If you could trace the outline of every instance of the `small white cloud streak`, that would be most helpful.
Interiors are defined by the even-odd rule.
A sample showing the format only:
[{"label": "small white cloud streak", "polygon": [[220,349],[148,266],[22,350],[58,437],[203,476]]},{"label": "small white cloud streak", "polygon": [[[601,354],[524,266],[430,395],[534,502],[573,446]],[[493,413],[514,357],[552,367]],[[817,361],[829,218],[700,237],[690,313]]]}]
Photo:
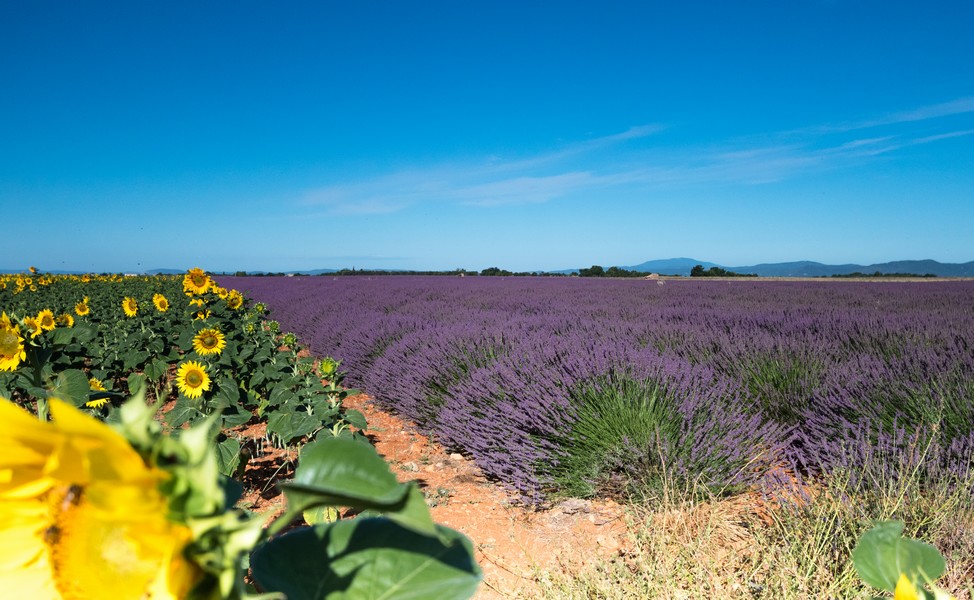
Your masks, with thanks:
[{"label": "small white cloud streak", "polygon": [[817,133],[844,132],[886,126],[918,122],[974,112],[974,97],[964,97],[947,102],[930,105],[906,111],[902,111],[878,118],[846,123],[823,125],[807,129],[801,129],[787,133],[795,133],[799,134],[811,132]]},{"label": "small white cloud streak", "polygon": [[586,172],[574,172],[544,177],[516,177],[467,187],[454,190],[453,195],[465,205],[488,207],[529,203],[543,203],[571,192],[590,187],[595,183],[591,174]]},{"label": "small white cloud streak", "polygon": [[[974,128],[921,136],[913,135],[904,124],[974,111],[974,98],[964,98],[842,128],[822,127],[765,135],[766,143],[726,142],[707,147],[664,148],[630,147],[627,142],[654,135],[664,129],[658,125],[635,126],[626,131],[568,145],[555,151],[509,160],[494,156],[473,164],[442,164],[423,169],[384,174],[369,180],[325,186],[306,192],[300,204],[321,209],[328,215],[382,215],[395,213],[416,205],[434,203],[456,204],[487,209],[550,202],[577,193],[601,189],[638,188],[648,190],[664,186],[714,184],[760,185],[784,180],[801,174],[856,165],[909,146],[974,134]],[[835,140],[836,135],[880,124],[900,124],[902,131],[892,135]],[[784,136],[790,141],[786,145],[772,142]],[[610,152],[614,160],[605,161],[601,151]]]}]

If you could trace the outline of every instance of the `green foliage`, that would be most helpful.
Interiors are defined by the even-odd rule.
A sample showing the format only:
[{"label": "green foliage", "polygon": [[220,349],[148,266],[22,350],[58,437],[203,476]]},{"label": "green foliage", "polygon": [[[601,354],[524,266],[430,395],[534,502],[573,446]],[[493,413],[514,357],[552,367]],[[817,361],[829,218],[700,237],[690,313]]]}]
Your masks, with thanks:
[{"label": "green foliage", "polygon": [[369,513],[352,521],[333,520],[289,533],[273,539],[256,550],[250,563],[255,580],[264,590],[284,592],[289,599],[360,598],[466,598],[474,593],[482,575],[474,561],[472,544],[462,534],[433,523],[421,492],[412,484],[399,483],[385,462],[368,442],[347,438],[330,438],[305,445],[293,481],[283,486],[289,506],[284,516],[269,529],[274,533],[302,514],[316,515],[314,509],[344,506]]},{"label": "green foliage", "polygon": [[289,600],[374,600],[385,598],[424,600],[469,598],[475,592],[480,578],[480,570],[472,560],[473,549],[468,539],[453,530],[438,526],[436,536],[424,536],[391,521],[378,518],[360,518],[355,520],[324,524],[287,533],[259,548],[252,557],[251,564],[256,580],[263,590],[283,592]]},{"label": "green foliage", "polygon": [[705,270],[702,265],[695,265],[690,272],[690,277],[758,277],[758,274],[743,274],[723,269],[723,268],[714,266],[709,269]]},{"label": "green foliage", "polygon": [[[573,406],[578,414],[572,430],[563,445],[566,454],[553,469],[553,476],[560,491],[570,496],[589,497],[600,493],[625,494],[633,491],[630,471],[624,467],[630,464],[635,455],[634,449],[649,449],[671,444],[679,430],[681,422],[664,387],[653,381],[638,382],[624,377],[596,381],[572,391]],[[659,462],[642,469],[641,493],[654,493],[664,485],[665,465]]]},{"label": "green foliage", "polygon": [[912,539],[902,537],[904,523],[896,521],[880,522],[863,535],[852,554],[853,563],[857,572],[864,582],[873,587],[890,592],[894,591],[902,575],[906,575],[910,582],[932,582],[942,576],[946,569],[946,563],[938,550],[931,545]]}]

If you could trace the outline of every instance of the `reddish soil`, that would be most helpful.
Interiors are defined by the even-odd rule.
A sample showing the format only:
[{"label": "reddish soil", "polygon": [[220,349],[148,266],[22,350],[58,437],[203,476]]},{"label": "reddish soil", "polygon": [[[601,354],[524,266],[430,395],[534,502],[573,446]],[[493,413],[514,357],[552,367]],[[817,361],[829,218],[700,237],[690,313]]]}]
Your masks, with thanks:
[{"label": "reddish soil", "polygon": [[[464,533],[472,540],[476,550],[476,559],[484,572],[484,580],[475,598],[479,600],[535,597],[534,576],[536,570],[553,568],[573,570],[591,562],[622,554],[626,528],[621,505],[610,501],[569,500],[542,512],[517,505],[498,483],[488,481],[470,459],[447,451],[398,417],[375,407],[365,395],[346,398],[346,405],[364,412],[368,423],[367,435],[401,481],[416,481],[424,493],[435,521]],[[283,511],[285,501],[275,485],[292,477],[295,457],[263,441],[263,425],[248,427],[241,435],[252,440],[253,455],[243,477],[246,494],[240,505],[255,512],[271,511],[276,515]]]}]

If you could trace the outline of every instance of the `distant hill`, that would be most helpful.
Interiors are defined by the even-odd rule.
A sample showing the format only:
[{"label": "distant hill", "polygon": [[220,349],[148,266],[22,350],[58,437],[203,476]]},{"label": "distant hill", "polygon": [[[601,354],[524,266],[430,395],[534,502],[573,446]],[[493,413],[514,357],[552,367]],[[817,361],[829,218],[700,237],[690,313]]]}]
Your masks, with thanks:
[{"label": "distant hill", "polygon": [[906,260],[866,265],[850,264],[832,265],[809,261],[804,261],[777,263],[765,263],[747,266],[726,266],[699,260],[684,258],[655,260],[624,268],[644,272],[653,272],[665,275],[677,275],[688,276],[692,267],[698,264],[707,269],[717,266],[737,273],[756,274],[761,277],[828,277],[834,275],[847,275],[858,272],[866,274],[881,273],[885,274],[898,273],[907,273],[919,275],[932,274],[938,277],[974,277],[974,261],[963,263],[943,263],[933,260]]},{"label": "distant hill", "polygon": [[708,262],[690,258],[681,257],[677,258],[647,261],[638,265],[623,267],[628,270],[641,272],[656,273],[663,275],[681,275],[688,276],[692,268],[698,264],[707,269],[711,267],[720,266],[715,263]]}]

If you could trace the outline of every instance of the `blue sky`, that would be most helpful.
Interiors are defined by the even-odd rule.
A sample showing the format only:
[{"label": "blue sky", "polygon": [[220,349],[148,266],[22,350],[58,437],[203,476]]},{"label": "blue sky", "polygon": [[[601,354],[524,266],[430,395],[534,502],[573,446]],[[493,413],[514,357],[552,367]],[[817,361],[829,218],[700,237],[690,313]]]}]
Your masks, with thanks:
[{"label": "blue sky", "polygon": [[40,2],[0,2],[0,207],[5,215],[0,268],[121,272],[199,266],[212,270],[282,270],[322,268],[477,269],[495,266],[517,270],[637,264],[650,259],[686,256],[730,266],[796,260],[867,264],[899,259],[974,260],[974,9],[972,2],[772,1],[738,2],[144,2]]}]

